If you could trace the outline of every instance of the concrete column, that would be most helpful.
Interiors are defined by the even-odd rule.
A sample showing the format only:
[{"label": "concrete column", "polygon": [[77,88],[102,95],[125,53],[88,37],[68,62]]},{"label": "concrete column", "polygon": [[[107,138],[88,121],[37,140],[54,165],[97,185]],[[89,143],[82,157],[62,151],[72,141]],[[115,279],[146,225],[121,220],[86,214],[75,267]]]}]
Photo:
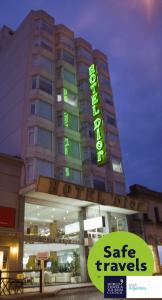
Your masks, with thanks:
[{"label": "concrete column", "polygon": [[[88,256],[86,246],[82,245],[80,247],[80,266],[82,282],[87,282],[88,280],[87,264],[87,260]],[[86,219],[86,208],[82,208],[79,214],[80,230],[80,240],[82,240],[84,241],[85,236],[86,238],[86,233],[84,231],[84,219]]]},{"label": "concrete column", "polygon": [[25,207],[25,198],[24,196],[20,196],[19,199],[18,217],[18,224],[19,240],[19,247],[18,264],[18,269],[21,270],[23,269],[23,259],[24,243],[24,223]]}]

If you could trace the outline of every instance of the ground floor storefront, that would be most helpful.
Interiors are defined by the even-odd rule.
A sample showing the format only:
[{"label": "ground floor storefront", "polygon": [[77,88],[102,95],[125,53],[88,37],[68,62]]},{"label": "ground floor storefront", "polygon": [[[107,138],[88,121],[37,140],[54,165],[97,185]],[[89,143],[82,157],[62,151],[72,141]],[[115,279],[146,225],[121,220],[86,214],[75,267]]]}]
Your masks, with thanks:
[{"label": "ground floor storefront", "polygon": [[114,195],[107,193],[83,187],[57,180],[44,177],[40,177],[36,186],[27,187],[21,190],[21,194],[24,198],[24,236],[23,259],[23,269],[31,270],[31,282],[36,285],[39,280],[37,272],[33,271],[43,267],[44,271],[44,280],[46,285],[55,284],[79,283],[88,281],[87,266],[87,260],[89,252],[94,243],[101,237],[109,232],[120,231],[128,231],[127,217],[147,210],[146,203],[142,203],[128,197]]}]

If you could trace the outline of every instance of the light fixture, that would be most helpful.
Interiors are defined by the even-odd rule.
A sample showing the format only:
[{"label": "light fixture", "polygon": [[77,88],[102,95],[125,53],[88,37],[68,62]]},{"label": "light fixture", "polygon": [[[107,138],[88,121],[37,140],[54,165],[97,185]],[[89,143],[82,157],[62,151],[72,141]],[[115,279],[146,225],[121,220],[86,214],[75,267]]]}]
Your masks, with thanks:
[{"label": "light fixture", "polygon": [[68,255],[67,260],[69,264],[73,261],[73,258],[70,256],[69,257]]},{"label": "light fixture", "polygon": [[52,208],[52,211],[55,211],[55,208]]},{"label": "light fixture", "polygon": [[69,212],[67,209],[66,213],[68,214]]},{"label": "light fixture", "polygon": [[18,253],[18,247],[16,246],[11,246],[10,249],[11,254],[13,255],[17,255]]}]

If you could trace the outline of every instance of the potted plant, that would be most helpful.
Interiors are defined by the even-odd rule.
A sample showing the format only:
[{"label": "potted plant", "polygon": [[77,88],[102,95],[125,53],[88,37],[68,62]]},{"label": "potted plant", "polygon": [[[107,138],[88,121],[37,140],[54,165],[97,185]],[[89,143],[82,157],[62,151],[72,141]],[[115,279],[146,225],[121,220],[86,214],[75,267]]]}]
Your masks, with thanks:
[{"label": "potted plant", "polygon": [[73,276],[71,278],[71,283],[77,283],[79,282],[80,274],[80,257],[78,252],[77,251],[73,251],[73,261],[71,263],[72,270]]}]

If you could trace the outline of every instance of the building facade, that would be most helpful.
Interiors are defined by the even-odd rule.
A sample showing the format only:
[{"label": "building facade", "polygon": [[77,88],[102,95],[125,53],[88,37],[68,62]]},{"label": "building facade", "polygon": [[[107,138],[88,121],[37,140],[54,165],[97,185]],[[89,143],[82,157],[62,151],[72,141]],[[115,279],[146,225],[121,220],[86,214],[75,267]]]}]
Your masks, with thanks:
[{"label": "building facade", "polygon": [[[0,151],[21,157],[25,163],[21,173],[21,187],[19,191],[23,208],[23,246],[23,267],[32,270],[39,268],[41,255],[46,256],[45,265],[46,273],[45,280],[47,284],[54,283],[87,281],[86,261],[89,250],[98,238],[109,232],[116,231],[128,230],[128,215],[147,211],[147,203],[126,196],[124,177],[117,124],[107,59],[106,55],[99,50],[94,50],[91,44],[82,38],[75,38],[74,33],[64,25],[56,25],[53,18],[43,11],[31,11],[15,32],[6,26],[0,32],[0,69],[4,71],[0,73],[0,99],[1,103],[0,118],[1,122],[0,131]],[[33,272],[32,283],[37,283],[38,279]]]},{"label": "building facade", "polygon": [[162,193],[151,190],[143,186],[137,184],[130,186],[130,191],[129,196],[138,199],[142,199],[139,201],[146,201],[148,205],[146,213],[142,214],[137,214],[131,217],[128,217],[128,225],[129,231],[133,232],[139,235],[149,244],[152,249],[155,263],[156,267],[155,269],[157,273],[162,271]]},{"label": "building facade", "polygon": [[8,269],[13,270],[17,269],[21,267],[21,260],[23,247],[23,229],[24,219],[23,214],[24,210],[24,206],[19,196],[21,170],[23,167],[23,163],[21,159],[4,154],[0,154],[0,270],[4,271]]},{"label": "building facade", "polygon": [[2,109],[0,113],[1,122],[0,137],[0,148],[2,152],[20,156],[24,159],[26,167],[24,182],[28,184],[32,182],[40,175],[52,177],[103,190],[120,194],[125,194],[125,185],[118,131],[107,59],[105,54],[98,50],[93,50],[92,45],[82,38],[75,38],[74,33],[64,25],[55,25],[54,19],[43,11],[31,11],[15,32],[7,27],[3,27],[0,33],[0,67],[3,71],[0,75],[0,82]]}]

